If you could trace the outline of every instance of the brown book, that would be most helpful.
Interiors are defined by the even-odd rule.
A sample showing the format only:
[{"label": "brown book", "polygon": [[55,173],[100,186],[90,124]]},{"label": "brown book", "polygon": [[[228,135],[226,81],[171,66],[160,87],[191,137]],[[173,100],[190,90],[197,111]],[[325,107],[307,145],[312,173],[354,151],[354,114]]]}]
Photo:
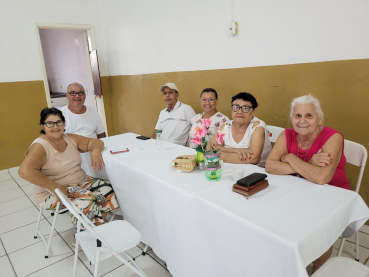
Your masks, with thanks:
[{"label": "brown book", "polygon": [[247,187],[239,185],[237,183],[233,185],[233,189],[232,190],[237,193],[244,195],[247,199],[252,195],[268,187],[269,185],[268,180],[265,179],[251,186]]}]

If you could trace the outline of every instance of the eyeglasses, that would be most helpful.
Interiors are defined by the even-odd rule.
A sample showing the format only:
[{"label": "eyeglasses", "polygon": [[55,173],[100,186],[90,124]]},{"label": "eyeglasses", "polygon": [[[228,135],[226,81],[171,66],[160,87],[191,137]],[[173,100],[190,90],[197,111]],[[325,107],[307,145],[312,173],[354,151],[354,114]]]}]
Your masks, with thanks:
[{"label": "eyeglasses", "polygon": [[238,112],[240,109],[241,108],[243,113],[248,113],[252,107],[248,106],[245,106],[247,105],[241,107],[238,105],[233,104],[232,106],[231,104],[232,109],[234,112]]},{"label": "eyeglasses", "polygon": [[55,123],[57,126],[64,126],[64,122],[61,120],[56,121],[58,122],[51,122],[53,121],[45,122],[44,125],[49,128],[50,128],[54,127]]},{"label": "eyeglasses", "polygon": [[212,103],[216,100],[213,98],[207,99],[203,98],[202,97],[201,102],[206,103],[204,102],[208,102]]},{"label": "eyeglasses", "polygon": [[72,91],[68,93],[72,96],[76,96],[78,94],[80,96],[82,96],[86,93],[84,91],[74,92],[76,91]]}]

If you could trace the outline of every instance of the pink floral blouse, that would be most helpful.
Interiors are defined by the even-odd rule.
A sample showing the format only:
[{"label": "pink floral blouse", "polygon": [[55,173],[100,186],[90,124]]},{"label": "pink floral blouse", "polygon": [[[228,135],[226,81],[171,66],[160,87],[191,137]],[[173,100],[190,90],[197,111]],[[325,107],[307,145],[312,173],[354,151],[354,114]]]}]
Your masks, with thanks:
[{"label": "pink floral blouse", "polygon": [[[209,138],[209,139],[216,134],[220,126],[222,126],[224,123],[229,121],[228,117],[223,114],[219,112],[217,112],[210,118],[211,120],[211,124],[208,130]],[[196,127],[197,127],[201,128],[202,124],[201,120],[204,114],[204,112],[194,116],[191,120],[192,125],[189,134],[189,147],[194,148],[198,147],[197,146],[197,145],[193,143],[191,143],[191,141],[194,137],[194,131]]]}]

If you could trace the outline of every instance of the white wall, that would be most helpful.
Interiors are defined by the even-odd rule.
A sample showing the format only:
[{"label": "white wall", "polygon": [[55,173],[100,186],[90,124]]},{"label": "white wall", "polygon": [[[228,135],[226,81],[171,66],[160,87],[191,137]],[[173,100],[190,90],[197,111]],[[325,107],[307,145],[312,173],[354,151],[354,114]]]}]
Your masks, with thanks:
[{"label": "white wall", "polygon": [[174,0],[100,0],[100,5],[108,56],[109,71],[110,75],[126,75],[163,72],[234,68],[340,60],[369,58],[369,1],[365,0],[278,0],[235,0],[235,19],[239,26],[239,34],[233,37],[227,33],[232,18],[233,0],[188,0],[184,1]]},{"label": "white wall", "polygon": [[43,80],[34,22],[81,24],[94,24],[101,75],[125,75],[164,72],[232,68],[338,60],[369,58],[369,0],[259,0],[235,0],[235,19],[239,25],[239,34],[235,36],[228,35],[228,28],[232,18],[232,0],[67,0],[59,1],[53,0],[0,0],[0,82]]},{"label": "white wall", "polygon": [[108,75],[103,34],[101,27],[99,8],[99,4],[97,0],[65,0],[61,1],[51,0],[0,0],[0,82],[28,81],[37,80],[42,80],[43,78],[35,28],[35,22],[50,23],[85,24],[90,24],[94,26],[98,52],[101,75]]}]

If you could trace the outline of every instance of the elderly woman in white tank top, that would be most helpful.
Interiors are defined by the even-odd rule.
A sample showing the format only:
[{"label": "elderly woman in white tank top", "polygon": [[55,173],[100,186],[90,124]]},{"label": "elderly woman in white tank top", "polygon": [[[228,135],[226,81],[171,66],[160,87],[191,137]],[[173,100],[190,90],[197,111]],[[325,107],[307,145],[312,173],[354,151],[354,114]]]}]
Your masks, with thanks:
[{"label": "elderly woman in white tank top", "polygon": [[218,146],[215,135],[211,141],[211,145],[221,151],[222,161],[230,163],[236,163],[255,164],[259,166],[264,167],[267,158],[271,150],[271,144],[268,137],[265,122],[255,117],[256,108],[259,106],[255,98],[252,94],[246,92],[242,92],[232,97],[232,120],[229,121],[221,126],[218,133],[224,135],[222,144]]},{"label": "elderly woman in white tank top", "polygon": [[[33,142],[27,151],[26,156],[18,171],[20,176],[25,179],[34,184],[34,195],[37,205],[45,209],[54,210],[59,200],[55,192],[55,188],[59,189],[74,202],[95,225],[99,225],[105,222],[106,214],[119,207],[114,192],[110,183],[104,180],[87,176],[85,172],[81,167],[81,161],[80,152],[84,152],[91,151],[91,164],[95,170],[101,170],[104,164],[101,153],[104,148],[104,143],[98,139],[94,139],[72,134],[64,135],[65,119],[61,111],[55,108],[46,108],[41,111],[41,117],[40,122],[42,135]],[[76,220],[72,217],[72,222],[76,225]]]}]

